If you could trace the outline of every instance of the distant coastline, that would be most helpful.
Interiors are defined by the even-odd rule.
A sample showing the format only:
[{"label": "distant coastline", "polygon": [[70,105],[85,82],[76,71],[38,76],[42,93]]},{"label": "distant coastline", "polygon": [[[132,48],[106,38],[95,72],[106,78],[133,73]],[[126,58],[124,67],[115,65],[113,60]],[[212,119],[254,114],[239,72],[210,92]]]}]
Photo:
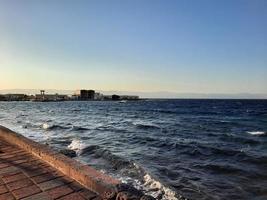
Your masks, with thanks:
[{"label": "distant coastline", "polygon": [[71,95],[61,94],[57,93],[53,94],[49,94],[45,93],[45,90],[40,90],[40,94],[31,95],[16,93],[0,94],[0,101],[24,101],[43,102],[48,102],[69,101],[103,101],[107,100],[118,101],[133,101],[139,100],[139,96],[135,95],[116,95],[118,94],[106,95],[101,93],[94,90],[90,90],[82,89],[76,91]]},{"label": "distant coastline", "polygon": [[[267,91],[265,95],[265,93],[238,93],[234,94],[220,93],[186,93],[170,92],[164,91],[154,92],[124,91],[118,91],[114,90],[112,91],[96,90],[97,93],[101,93],[107,95],[111,95],[115,94],[118,95],[139,96],[139,99],[267,99]],[[19,94],[34,95],[40,93],[40,89],[8,89],[4,90],[0,90],[0,95],[11,94]],[[75,90],[65,90],[49,89],[45,89],[46,93],[49,94],[56,94],[71,95],[75,93]]]}]

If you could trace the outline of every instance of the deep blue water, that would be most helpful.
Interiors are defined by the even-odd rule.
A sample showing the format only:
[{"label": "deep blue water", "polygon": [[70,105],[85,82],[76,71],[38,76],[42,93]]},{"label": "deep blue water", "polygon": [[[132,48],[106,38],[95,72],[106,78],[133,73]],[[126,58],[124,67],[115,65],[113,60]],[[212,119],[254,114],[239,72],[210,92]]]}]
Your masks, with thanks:
[{"label": "deep blue water", "polygon": [[122,180],[141,188],[160,199],[179,199],[180,195],[189,199],[267,199],[267,100],[146,100],[122,103],[116,102],[48,102],[44,103],[30,102],[0,102],[0,124],[5,126],[39,142],[45,143],[56,149],[70,148],[76,150],[78,154],[77,159]]}]

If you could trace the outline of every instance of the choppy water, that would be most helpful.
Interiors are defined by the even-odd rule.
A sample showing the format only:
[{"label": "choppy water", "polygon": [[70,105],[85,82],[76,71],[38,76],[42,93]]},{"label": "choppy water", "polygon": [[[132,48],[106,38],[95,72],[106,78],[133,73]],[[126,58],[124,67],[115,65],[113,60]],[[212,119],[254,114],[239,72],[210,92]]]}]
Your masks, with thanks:
[{"label": "choppy water", "polygon": [[77,159],[122,180],[132,184],[161,199],[177,200],[181,196],[190,199],[267,199],[267,100],[152,100],[122,103],[114,102],[49,102],[45,103],[29,102],[0,102],[0,124],[6,126],[35,140],[49,145],[56,149],[70,148],[76,150],[78,154]]}]

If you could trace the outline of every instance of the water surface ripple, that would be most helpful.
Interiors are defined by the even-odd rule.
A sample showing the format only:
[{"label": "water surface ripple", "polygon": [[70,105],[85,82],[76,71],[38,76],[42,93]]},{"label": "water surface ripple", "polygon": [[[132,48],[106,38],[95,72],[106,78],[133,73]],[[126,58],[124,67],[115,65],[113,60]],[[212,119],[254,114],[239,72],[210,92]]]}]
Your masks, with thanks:
[{"label": "water surface ripple", "polygon": [[160,199],[176,200],[182,196],[189,199],[267,199],[267,100],[145,100],[141,101],[123,103],[113,102],[47,102],[43,103],[33,102],[0,102],[0,124],[10,128],[32,139],[49,145],[56,150],[69,148],[75,150],[78,155],[76,159],[124,181],[132,184]]}]

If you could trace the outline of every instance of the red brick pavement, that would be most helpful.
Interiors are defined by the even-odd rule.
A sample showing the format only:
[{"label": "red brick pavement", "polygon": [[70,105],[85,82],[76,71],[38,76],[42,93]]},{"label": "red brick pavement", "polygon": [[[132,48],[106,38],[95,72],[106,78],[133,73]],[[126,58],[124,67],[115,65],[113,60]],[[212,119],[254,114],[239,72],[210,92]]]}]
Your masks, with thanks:
[{"label": "red brick pavement", "polygon": [[85,188],[75,181],[53,168],[51,166],[16,146],[10,144],[4,141],[0,140],[0,200],[51,200],[55,199],[66,200],[70,199],[81,200],[96,200],[101,198],[93,192]]}]

